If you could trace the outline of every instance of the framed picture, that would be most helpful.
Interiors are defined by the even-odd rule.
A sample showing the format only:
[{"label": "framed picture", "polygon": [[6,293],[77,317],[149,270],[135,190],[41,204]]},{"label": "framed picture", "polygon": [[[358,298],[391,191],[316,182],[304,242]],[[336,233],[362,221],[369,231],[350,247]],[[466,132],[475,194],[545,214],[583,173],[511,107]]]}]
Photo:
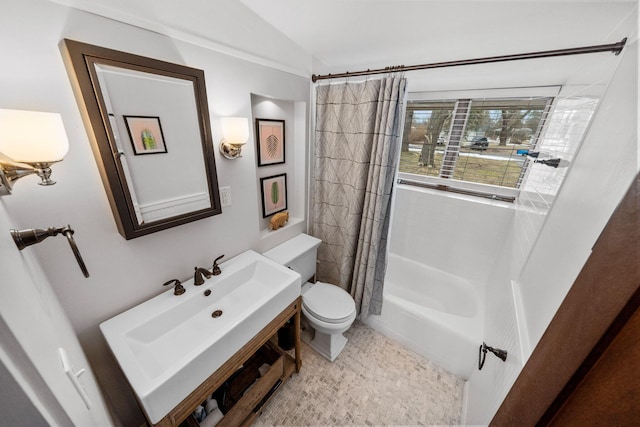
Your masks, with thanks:
[{"label": "framed picture", "polygon": [[285,163],[285,120],[256,119],[256,128],[257,150],[258,167],[277,164]]},{"label": "framed picture", "polygon": [[260,179],[261,186],[263,217],[264,218],[287,209],[287,199],[286,178],[286,174],[281,174]]},{"label": "framed picture", "polygon": [[161,126],[159,117],[149,116],[126,116],[125,114],[124,118],[127,129],[133,147],[134,155],[162,153],[167,153],[167,150]]}]

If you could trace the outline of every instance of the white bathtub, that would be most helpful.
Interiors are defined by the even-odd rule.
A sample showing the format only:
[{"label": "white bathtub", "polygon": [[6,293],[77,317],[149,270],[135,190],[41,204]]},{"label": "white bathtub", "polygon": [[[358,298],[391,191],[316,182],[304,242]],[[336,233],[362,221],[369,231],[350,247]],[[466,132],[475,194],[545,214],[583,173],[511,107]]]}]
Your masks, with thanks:
[{"label": "white bathtub", "polygon": [[462,278],[430,267],[400,256],[389,253],[385,281],[382,314],[370,316],[365,320],[369,325],[422,355],[451,372],[466,378],[477,368],[478,348],[482,341],[483,317],[483,305],[479,298],[481,294],[477,285]]}]

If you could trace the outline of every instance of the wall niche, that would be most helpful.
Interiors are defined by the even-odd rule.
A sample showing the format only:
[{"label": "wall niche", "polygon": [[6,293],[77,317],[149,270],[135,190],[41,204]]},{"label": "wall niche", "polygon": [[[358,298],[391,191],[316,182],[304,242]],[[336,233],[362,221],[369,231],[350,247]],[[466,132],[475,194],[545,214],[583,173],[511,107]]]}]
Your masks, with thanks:
[{"label": "wall niche", "polygon": [[[307,102],[286,100],[255,94],[251,94],[253,138],[252,144],[256,153],[256,180],[258,203],[259,208],[256,217],[263,241],[283,230],[294,228],[306,231],[307,172],[308,168],[307,119]],[[275,135],[280,137],[277,129],[284,120],[284,163],[264,164],[260,166],[259,132],[257,126],[257,120],[267,120],[266,124],[272,123],[276,129]],[[271,212],[279,210],[278,206],[269,206],[263,207],[263,197],[267,198],[267,206],[272,202],[268,194],[263,196],[263,182],[270,187],[273,180],[264,181],[265,178],[279,177],[286,173],[286,210],[289,214],[289,220],[283,228],[274,231],[270,230]],[[282,185],[283,179],[275,179],[279,182],[278,186]],[[262,152],[266,151],[263,146]]]}]

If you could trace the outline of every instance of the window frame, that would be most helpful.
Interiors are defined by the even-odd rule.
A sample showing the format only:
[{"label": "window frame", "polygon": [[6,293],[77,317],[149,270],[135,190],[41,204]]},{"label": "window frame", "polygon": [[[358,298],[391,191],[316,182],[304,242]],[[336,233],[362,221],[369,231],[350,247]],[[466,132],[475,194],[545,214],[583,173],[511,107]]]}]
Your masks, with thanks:
[{"label": "window frame", "polygon": [[[537,133],[536,147],[544,133],[546,119],[552,110],[562,86],[543,86],[539,87],[507,88],[501,89],[482,89],[447,91],[407,92],[407,107],[409,101],[440,101],[457,103],[462,100],[470,100],[470,109],[473,104],[473,99],[498,99],[519,98],[524,99],[532,97],[547,97],[551,99],[545,110],[545,115]],[[463,194],[483,197],[495,200],[513,202],[518,196],[520,192],[520,187],[514,188],[455,179],[452,177],[455,167],[451,171],[451,177],[431,176],[398,171],[396,181],[400,184],[412,185]],[[525,180],[529,164],[528,160],[523,167],[519,181],[520,184]],[[445,145],[445,153],[447,153],[451,137]]]}]

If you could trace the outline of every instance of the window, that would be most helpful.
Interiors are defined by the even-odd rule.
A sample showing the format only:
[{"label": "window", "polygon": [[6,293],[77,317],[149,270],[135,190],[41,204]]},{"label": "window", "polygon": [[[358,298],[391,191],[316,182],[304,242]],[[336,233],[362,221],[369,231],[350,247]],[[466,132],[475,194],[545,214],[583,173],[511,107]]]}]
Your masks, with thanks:
[{"label": "window", "polygon": [[411,99],[407,103],[399,171],[406,179],[408,174],[422,182],[430,183],[440,188],[448,189],[452,186],[471,190],[479,188],[464,183],[474,183],[492,186],[491,192],[496,193],[493,187],[519,189],[529,163],[526,153],[535,149],[553,98],[548,96],[529,97],[479,98],[465,98],[438,100]]}]

